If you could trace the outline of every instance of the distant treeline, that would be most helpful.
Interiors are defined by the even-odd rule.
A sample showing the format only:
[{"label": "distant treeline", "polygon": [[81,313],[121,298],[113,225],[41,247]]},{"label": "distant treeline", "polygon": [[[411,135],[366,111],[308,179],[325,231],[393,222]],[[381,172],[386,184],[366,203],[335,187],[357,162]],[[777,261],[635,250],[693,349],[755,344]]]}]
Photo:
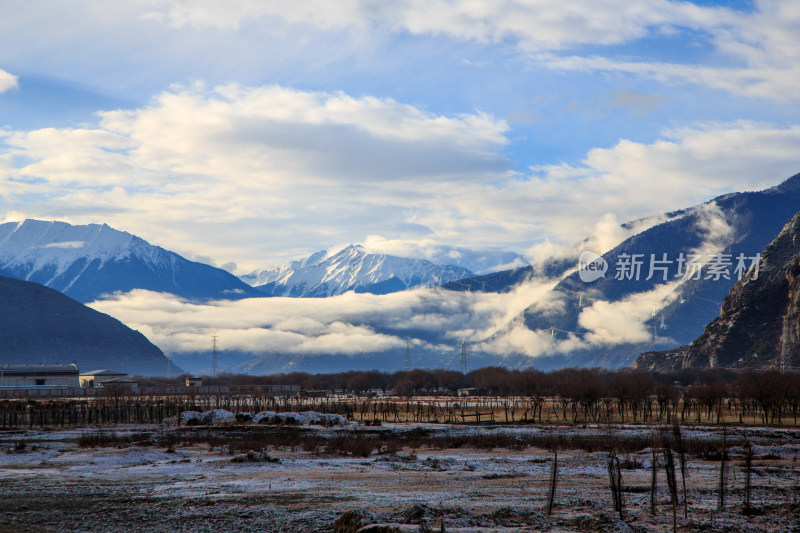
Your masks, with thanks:
[{"label": "distant treeline", "polygon": [[[415,396],[453,392],[461,388],[479,388],[494,396],[521,396],[532,400],[557,399],[582,419],[595,419],[598,412],[612,402],[624,413],[630,411],[636,419],[640,413],[648,417],[652,408],[661,415],[677,409],[703,412],[707,418],[720,417],[725,407],[729,409],[734,401],[747,411],[760,411],[764,422],[772,422],[786,414],[795,417],[800,409],[800,372],[780,372],[775,370],[735,372],[723,369],[688,369],[666,374],[621,369],[615,370],[570,368],[546,372],[533,369],[515,370],[502,367],[485,367],[465,374],[450,370],[414,370],[389,373],[377,371],[351,371],[327,374],[294,373],[259,376],[228,374],[204,378],[204,385],[299,385],[303,391],[322,390],[364,395],[373,392],[391,393],[403,396]],[[168,382],[163,378],[154,378],[155,381]]]},{"label": "distant treeline", "polygon": [[[760,371],[755,370],[735,371],[724,369],[685,369],[670,373],[661,373],[627,369],[608,370],[597,368],[568,368],[546,372],[534,369],[519,370],[493,366],[477,369],[465,374],[458,371],[439,369],[419,369],[392,372],[370,371],[348,371],[335,373],[315,374],[296,372],[256,376],[245,374],[220,373],[216,376],[203,376],[203,385],[299,385],[304,390],[335,390],[351,393],[363,394],[372,391],[394,392],[401,395],[411,393],[423,394],[474,387],[484,389],[491,395],[527,395],[543,393],[547,395],[570,395],[575,388],[596,390],[603,394],[622,385],[636,383],[641,387],[653,389],[667,385],[681,388],[706,385],[737,387],[757,375],[773,382],[798,379],[800,373],[794,371],[783,373],[774,370]],[[142,385],[157,383],[182,385],[186,375],[169,378],[159,377],[142,379]]]}]

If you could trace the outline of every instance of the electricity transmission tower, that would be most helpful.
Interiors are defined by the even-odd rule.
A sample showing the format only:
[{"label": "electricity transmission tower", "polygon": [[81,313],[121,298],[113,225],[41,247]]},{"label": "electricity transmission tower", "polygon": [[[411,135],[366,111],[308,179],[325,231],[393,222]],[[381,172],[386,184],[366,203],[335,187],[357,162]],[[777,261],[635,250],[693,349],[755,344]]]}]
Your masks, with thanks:
[{"label": "electricity transmission tower", "polygon": [[467,349],[466,342],[462,339],[460,348],[461,362],[461,371],[465,376],[467,373]]},{"label": "electricity transmission tower", "polygon": [[410,350],[410,344],[408,338],[406,343],[405,364],[405,370],[408,371],[411,369]]},{"label": "electricity transmission tower", "polygon": [[212,336],[212,372],[213,376],[217,376],[217,354],[218,346],[217,344],[218,336]]}]

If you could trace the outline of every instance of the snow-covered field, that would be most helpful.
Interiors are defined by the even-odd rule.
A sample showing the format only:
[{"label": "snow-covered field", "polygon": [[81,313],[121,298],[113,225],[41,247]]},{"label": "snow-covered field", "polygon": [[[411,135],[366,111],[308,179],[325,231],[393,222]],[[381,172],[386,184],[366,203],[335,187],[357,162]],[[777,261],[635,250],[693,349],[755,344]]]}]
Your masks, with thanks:
[{"label": "snow-covered field", "polygon": [[[212,445],[199,439],[181,445],[181,436],[196,430],[207,436],[223,437],[238,430],[223,414],[216,413],[216,426],[190,428],[170,426],[119,426],[102,430],[94,428],[0,432],[0,531],[337,531],[356,531],[356,526],[371,523],[395,524],[396,530],[421,531],[428,527],[440,532],[443,519],[446,531],[670,531],[673,517],[663,468],[658,469],[657,515],[651,517],[649,504],[651,449],[619,454],[623,467],[625,521],[614,512],[608,484],[607,451],[560,450],[554,513],[549,517],[544,513],[553,452],[540,449],[416,448],[404,447],[363,457],[329,454],[320,449],[304,451],[303,446],[268,447],[247,453],[225,445]],[[742,513],[743,483],[742,448],[732,448],[726,508],[718,512],[719,460],[688,456],[688,519],[677,509],[679,531],[800,531],[800,464],[800,431],[785,429],[730,429],[727,436],[733,443],[746,433],[754,446],[751,502],[756,511],[747,517]],[[450,427],[441,425],[393,424],[366,428],[347,423],[333,426],[301,425],[302,434],[355,439],[365,434],[389,436],[415,430],[428,434],[471,435],[510,434],[521,438],[539,431],[569,436],[597,433],[620,439],[650,431],[643,427]],[[684,428],[684,439],[717,439],[718,428]],[[86,448],[87,435],[108,435],[112,430],[120,444]],[[313,417],[300,417],[300,423],[321,423]],[[258,429],[271,432],[272,425]]]}]

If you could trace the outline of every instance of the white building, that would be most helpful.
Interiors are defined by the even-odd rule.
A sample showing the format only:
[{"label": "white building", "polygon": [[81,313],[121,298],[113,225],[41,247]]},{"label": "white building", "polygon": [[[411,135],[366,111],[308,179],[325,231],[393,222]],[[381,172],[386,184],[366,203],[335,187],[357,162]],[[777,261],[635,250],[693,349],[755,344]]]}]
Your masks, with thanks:
[{"label": "white building", "polygon": [[79,387],[79,369],[75,363],[67,365],[58,364],[46,365],[0,365],[0,387],[13,387],[18,388],[41,387]]}]

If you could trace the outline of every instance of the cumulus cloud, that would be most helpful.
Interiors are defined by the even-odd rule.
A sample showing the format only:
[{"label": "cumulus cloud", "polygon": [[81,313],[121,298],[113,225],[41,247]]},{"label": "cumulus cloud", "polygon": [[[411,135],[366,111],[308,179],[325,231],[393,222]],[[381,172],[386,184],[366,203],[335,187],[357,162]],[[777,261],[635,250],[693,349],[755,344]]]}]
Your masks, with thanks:
[{"label": "cumulus cloud", "polygon": [[[6,169],[0,181],[8,209],[24,217],[61,219],[78,223],[105,222],[193,258],[200,252],[222,264],[234,261],[244,271],[273,266],[333,244],[360,243],[400,255],[421,255],[444,264],[470,260],[477,271],[521,264],[515,257],[495,262],[491,250],[527,250],[531,260],[554,255],[554,249],[572,246],[590,234],[591,248],[601,252],[659,219],[646,219],[624,229],[619,223],[702,202],[718,194],[775,183],[796,172],[796,147],[800,141],[800,128],[745,122],[723,124],[703,123],[663,132],[652,144],[622,140],[612,147],[591,149],[580,164],[534,166],[527,175],[510,172],[501,152],[507,143],[507,123],[484,114],[442,116],[389,99],[303,91],[277,86],[247,88],[231,84],[211,89],[199,86],[170,89],[143,108],[103,112],[96,127],[0,131],[0,164]],[[484,258],[469,255],[468,250],[487,250]]]},{"label": "cumulus cloud", "polygon": [[18,88],[18,77],[7,72],[7,71],[0,69],[0,93],[13,89]]},{"label": "cumulus cloud", "polygon": [[541,265],[550,260],[561,260],[565,259],[576,260],[581,253],[586,250],[591,251],[599,255],[609,251],[626,239],[670,219],[667,214],[661,214],[622,223],[614,213],[605,213],[596,222],[586,238],[579,241],[569,242],[546,239],[536,243],[527,249],[525,255],[532,264]]},{"label": "cumulus cloud", "polygon": [[[436,191],[504,180],[509,163],[497,154],[506,143],[504,122],[483,114],[446,116],[433,114],[407,104],[371,97],[355,98],[342,93],[311,93],[277,86],[248,88],[231,85],[208,89],[201,86],[181,88],[161,94],[151,105],[138,109],[103,112],[98,127],[4,132],[5,161],[24,161],[3,178],[27,184],[27,191],[46,199],[30,209],[30,216],[45,216],[84,221],[87,213],[107,213],[103,221],[146,237],[161,235],[156,242],[189,255],[200,249],[256,267],[267,261],[254,262],[244,250],[260,243],[262,250],[278,248],[283,258],[301,255],[311,246],[363,239],[365,227],[413,236],[430,233],[440,213],[421,221],[420,213],[431,213],[431,206],[438,202],[451,212],[458,210],[451,191],[441,202],[434,198]],[[297,242],[304,243],[299,254],[290,245]],[[163,238],[166,223],[174,234]],[[216,233],[216,246],[208,237]]]}]

